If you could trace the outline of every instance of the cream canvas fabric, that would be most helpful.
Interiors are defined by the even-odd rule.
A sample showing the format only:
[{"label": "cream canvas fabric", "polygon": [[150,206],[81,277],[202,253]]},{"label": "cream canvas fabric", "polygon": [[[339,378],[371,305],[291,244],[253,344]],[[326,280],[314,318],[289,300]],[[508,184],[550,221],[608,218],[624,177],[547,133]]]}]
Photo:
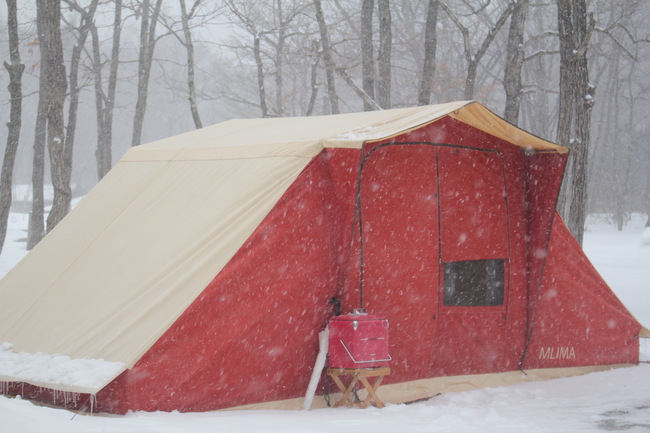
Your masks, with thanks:
[{"label": "cream canvas fabric", "polygon": [[[129,151],[81,203],[32,251],[0,283],[0,381],[22,381],[65,391],[95,393],[137,362],[224,267],[313,157],[325,147],[360,148],[364,142],[388,138],[448,115],[525,148],[537,151],[567,152],[563,148],[519,130],[475,102],[458,102],[443,105],[318,117],[233,120],[134,148]],[[102,370],[101,374],[78,372],[85,368]],[[88,360],[87,367],[79,367],[74,360]]]}]

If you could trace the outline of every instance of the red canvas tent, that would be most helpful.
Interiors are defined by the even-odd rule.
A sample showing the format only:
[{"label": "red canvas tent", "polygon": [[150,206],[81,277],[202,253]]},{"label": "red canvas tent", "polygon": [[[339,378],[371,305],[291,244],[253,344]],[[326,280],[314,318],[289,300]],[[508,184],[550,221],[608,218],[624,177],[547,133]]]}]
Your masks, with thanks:
[{"label": "red canvas tent", "polygon": [[384,380],[382,399],[391,402],[412,401],[463,385],[471,387],[577,373],[614,365],[638,363],[640,326],[594,270],[554,210],[567,154],[566,149],[513,127],[476,102],[458,102],[445,105],[319,117],[231,121],[132,149],[52,233],[0,282],[0,391],[73,408],[122,413],[128,410],[202,411],[234,407],[300,407],[318,350],[318,334],[334,313],[333,303],[340,303],[344,313],[361,306],[390,320],[391,375]]}]

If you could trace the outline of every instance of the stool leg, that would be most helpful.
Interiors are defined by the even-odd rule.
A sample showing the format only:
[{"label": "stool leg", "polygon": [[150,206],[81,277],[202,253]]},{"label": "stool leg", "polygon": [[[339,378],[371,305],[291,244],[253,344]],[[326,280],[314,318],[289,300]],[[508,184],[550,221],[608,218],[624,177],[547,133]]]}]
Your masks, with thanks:
[{"label": "stool leg", "polygon": [[376,392],[380,384],[384,377],[380,375],[372,386],[365,377],[361,377],[360,380],[367,390],[368,394],[361,406],[366,409],[373,400],[375,403],[376,407],[381,408],[385,407],[383,403],[376,394]]},{"label": "stool leg", "polygon": [[358,377],[355,376],[347,387],[344,384],[338,376],[339,375],[332,375],[333,379],[339,388],[343,393],[341,399],[336,403],[335,403],[334,407],[339,407],[343,405],[350,407],[354,404],[354,398],[352,394],[352,390],[358,381]]}]

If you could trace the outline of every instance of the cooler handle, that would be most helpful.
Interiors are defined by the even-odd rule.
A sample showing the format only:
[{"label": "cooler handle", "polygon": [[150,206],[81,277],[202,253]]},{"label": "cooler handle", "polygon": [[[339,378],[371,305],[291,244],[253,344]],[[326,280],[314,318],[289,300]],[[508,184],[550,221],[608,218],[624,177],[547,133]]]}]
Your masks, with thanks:
[{"label": "cooler handle", "polygon": [[353,356],[343,341],[340,338],[340,342],[346,351],[349,356],[353,361],[353,362],[358,364],[361,363],[366,363],[383,362],[392,361],[392,358],[389,353],[388,358],[389,359],[383,359],[364,361],[357,361]]}]

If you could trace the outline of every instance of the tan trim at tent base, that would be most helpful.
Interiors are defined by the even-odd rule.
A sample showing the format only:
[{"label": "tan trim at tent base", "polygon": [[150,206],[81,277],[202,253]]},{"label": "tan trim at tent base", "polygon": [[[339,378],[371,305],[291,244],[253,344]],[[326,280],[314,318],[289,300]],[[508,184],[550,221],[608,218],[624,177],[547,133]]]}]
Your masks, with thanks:
[{"label": "tan trim at tent base", "polygon": [[[521,383],[562,378],[576,376],[619,368],[625,368],[634,366],[634,364],[614,364],[612,365],[605,365],[527,370],[525,372],[515,371],[500,373],[464,375],[431,378],[395,384],[380,386],[377,393],[384,403],[399,404],[412,402],[431,398],[439,394],[451,392],[458,392],[491,387],[507,386]],[[304,398],[291,399],[240,406],[223,410],[302,410]],[[324,397],[317,395],[311,409],[318,409],[328,407]],[[335,393],[329,395],[331,403],[337,401],[341,394]],[[363,400],[366,396],[365,390],[359,390],[359,397]]]}]

